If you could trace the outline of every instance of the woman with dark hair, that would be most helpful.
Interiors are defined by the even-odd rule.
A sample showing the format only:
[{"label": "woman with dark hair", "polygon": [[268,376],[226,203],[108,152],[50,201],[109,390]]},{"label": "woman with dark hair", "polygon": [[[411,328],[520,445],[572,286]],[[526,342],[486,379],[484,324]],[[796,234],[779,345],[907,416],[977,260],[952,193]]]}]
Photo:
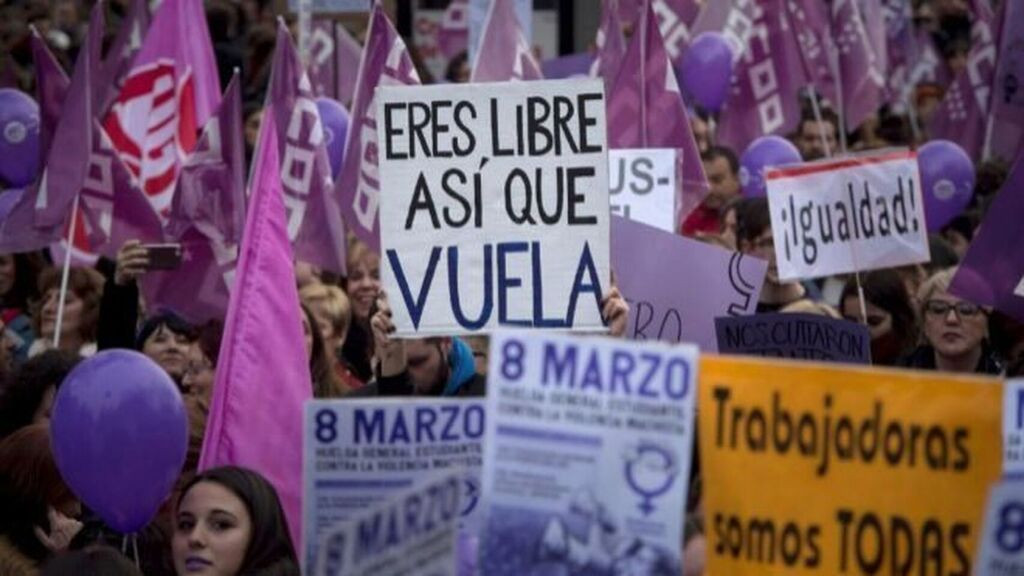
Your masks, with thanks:
[{"label": "woman with dark hair", "polygon": [[340,379],[335,371],[331,362],[325,341],[315,317],[307,306],[300,305],[303,313],[302,322],[306,348],[309,359],[310,372],[312,379],[313,393],[315,398],[331,398],[343,396],[344,392]]},{"label": "woman with dark hair", "polygon": [[[873,365],[894,366],[904,356],[913,350],[917,343],[919,331],[917,318],[911,299],[901,275],[893,269],[881,269],[862,274],[861,279],[864,292],[867,325],[871,338],[871,356]],[[841,313],[845,319],[854,322],[863,322],[855,278],[851,277],[844,287],[840,301]]]},{"label": "woman with dark hair", "polygon": [[349,244],[348,257],[348,275],[346,279],[345,290],[350,299],[352,312],[352,319],[347,336],[342,349],[343,358],[356,377],[363,382],[369,382],[373,377],[372,358],[374,354],[374,340],[370,322],[373,306],[381,289],[379,256],[358,240],[354,240]]},{"label": "woman with dark hair", "polygon": [[[72,267],[69,272],[68,282],[61,327],[60,349],[73,352],[88,357],[96,352],[96,342],[100,311],[100,302],[103,291],[104,279],[98,272],[90,268]],[[58,313],[62,271],[58,268],[50,268],[43,271],[39,278],[38,286],[41,298],[34,307],[32,325],[37,337],[27,354],[31,357],[52,348]]]},{"label": "woman with dark hair", "polygon": [[190,348],[197,338],[196,328],[183,318],[172,311],[165,310],[148,317],[141,327],[135,341],[135,348],[147,356],[163,368],[180,387],[183,379]]},{"label": "woman with dark hair", "polygon": [[29,425],[48,421],[57,390],[64,378],[82,360],[77,354],[56,350],[50,350],[30,359],[12,373],[7,384],[0,393],[0,440],[19,429]]},{"label": "woman with dark hair", "polygon": [[82,525],[74,519],[80,512],[80,504],[64,482],[57,468],[50,446],[49,426],[45,424],[35,424],[20,429],[0,442],[0,536],[0,574],[11,576],[36,575],[39,565],[53,555],[66,549]]},{"label": "woman with dark hair", "polygon": [[27,357],[29,349],[35,338],[30,317],[30,308],[33,302],[38,299],[37,278],[44,265],[38,253],[18,253],[16,254],[0,254],[0,317],[11,340],[15,363],[23,362]]},{"label": "woman with dark hair", "polygon": [[202,472],[186,485],[178,502],[171,548],[177,575],[200,574],[223,576],[244,575],[299,576],[297,556],[289,535],[288,525],[278,496],[273,486],[258,473],[238,467],[219,467]]}]

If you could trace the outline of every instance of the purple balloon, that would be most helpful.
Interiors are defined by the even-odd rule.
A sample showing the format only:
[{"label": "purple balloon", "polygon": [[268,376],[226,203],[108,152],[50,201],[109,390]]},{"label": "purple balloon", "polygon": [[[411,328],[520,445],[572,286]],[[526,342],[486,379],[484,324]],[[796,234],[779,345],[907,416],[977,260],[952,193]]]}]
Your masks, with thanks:
[{"label": "purple balloon", "polygon": [[706,32],[699,35],[690,45],[683,56],[680,66],[680,82],[686,92],[702,107],[713,112],[718,112],[724,104],[729,94],[733,67],[733,54],[730,45],[722,34],[715,32]]},{"label": "purple balloon", "polygon": [[0,90],[0,179],[13,187],[23,187],[32,183],[38,176],[40,165],[39,137],[40,133],[40,113],[38,105],[31,97],[17,90],[5,88]]},{"label": "purple balloon", "polygon": [[760,137],[750,144],[742,156],[739,176],[744,195],[748,197],[761,197],[767,194],[763,172],[765,168],[801,163],[802,158],[798,149],[787,139],[772,135]]},{"label": "purple balloon", "polygon": [[52,444],[57,465],[64,480],[81,501],[103,519],[106,524],[123,534],[137,532],[150,522],[170,493],[181,472],[185,460],[188,438],[188,423],[180,392],[165,371],[143,354],[131,350],[116,349],[102,352],[78,365],[64,380],[56,397],[51,420]]},{"label": "purple balloon", "polygon": [[927,228],[929,232],[937,232],[965,210],[973,197],[976,177],[974,165],[965,151],[955,143],[944,140],[935,140],[927,143],[918,150],[918,159]]},{"label": "purple balloon", "polygon": [[12,210],[24,194],[25,190],[21,188],[14,188],[0,191],[0,221],[5,220]]},{"label": "purple balloon", "polygon": [[325,146],[329,160],[333,179],[337,180],[343,163],[345,142],[349,123],[349,114],[345,107],[335,100],[324,97],[316,98],[316,103],[319,111],[324,132]]}]

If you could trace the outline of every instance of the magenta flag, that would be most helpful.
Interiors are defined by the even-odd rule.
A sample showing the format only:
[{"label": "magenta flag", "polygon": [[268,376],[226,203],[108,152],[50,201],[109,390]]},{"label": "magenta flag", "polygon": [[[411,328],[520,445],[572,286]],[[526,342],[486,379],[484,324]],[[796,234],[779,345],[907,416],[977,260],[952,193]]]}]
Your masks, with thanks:
[{"label": "magenta flag", "polygon": [[968,55],[968,66],[953,80],[939,108],[934,112],[929,129],[931,139],[944,139],[958,143],[971,158],[981,158],[985,142],[985,136],[996,63],[996,28],[994,18],[986,2],[976,2],[974,8],[974,20],[971,33],[972,45]]},{"label": "magenta flag", "polygon": [[1008,160],[1016,157],[1024,140],[1024,88],[1021,84],[1024,80],[1024,36],[1020,35],[1024,27],[1024,6],[1019,2],[1004,2],[1001,8],[1002,14],[999,39],[998,64],[995,74],[992,98],[992,121],[993,129],[989,148],[992,155]]},{"label": "magenta flag", "polygon": [[616,79],[626,51],[626,45],[622,33],[622,27],[617,0],[605,0],[602,5],[602,20],[596,36],[597,55],[592,67],[592,75],[603,79],[606,95],[612,94],[612,86]]},{"label": "magenta flag", "polygon": [[337,186],[345,222],[359,240],[379,252],[379,236],[378,213],[380,186],[378,162],[377,129],[375,91],[378,85],[419,85],[420,80],[405,45],[379,3],[375,3],[370,20],[368,38],[359,70],[357,88],[351,109],[352,114],[346,140],[344,160]]},{"label": "magenta flag", "polygon": [[96,115],[102,119],[106,116],[121,90],[124,81],[131,69],[133,60],[142,46],[142,40],[147,34],[150,18],[146,0],[131,0],[127,13],[121,22],[116,35],[106,54],[99,76],[101,95],[97,102]]},{"label": "magenta flag", "polygon": [[837,102],[835,77],[830,61],[830,54],[835,48],[829,21],[828,6],[819,0],[790,0],[785,3],[787,19],[797,39],[805,78],[809,80],[817,93],[831,102]]},{"label": "magenta flag", "polygon": [[850,130],[854,130],[869,117],[877,111],[882,102],[886,80],[885,29],[878,0],[836,0],[832,5],[832,33],[836,47],[839,64],[844,120],[846,127]]},{"label": "magenta flag", "polygon": [[241,88],[237,71],[229,84],[215,114],[207,124],[195,148],[182,165],[166,228],[167,235],[174,238],[182,237],[188,229],[194,227],[206,237],[233,244],[240,242],[245,219],[245,176]]},{"label": "magenta flag", "polygon": [[700,203],[709,190],[700,155],[690,126],[687,112],[652,9],[648,4],[639,21],[606,104],[609,147],[614,149],[625,148],[673,148],[678,150],[677,158],[680,162],[679,219],[683,218]]},{"label": "magenta flag", "polygon": [[317,20],[314,24],[310,52],[309,73],[315,93],[319,96],[324,96],[337,100],[348,108],[354,94],[360,60],[362,56],[362,47],[351,35],[342,23],[329,20]]},{"label": "magenta flag", "polygon": [[118,96],[103,124],[116,148],[161,217],[167,218],[179,170],[186,156],[195,146],[200,126],[204,126],[217,108],[220,94],[219,81],[202,0],[164,0],[154,15],[151,24]]},{"label": "magenta flag", "polygon": [[[691,30],[701,11],[701,4],[696,0],[649,0],[658,22],[658,26],[664,40],[665,46],[670,59],[674,65],[678,66],[692,38],[693,34]],[[642,9],[643,0],[619,0],[618,16],[621,22],[629,27],[634,28]],[[717,3],[725,0],[716,0]],[[705,0],[704,4],[710,4]]]},{"label": "magenta flag", "polygon": [[329,162],[326,154],[324,133],[308,75],[304,71],[283,20],[278,23],[277,39],[267,100],[267,109],[276,123],[277,144],[281,163],[280,171],[288,219],[287,229],[297,259],[340,274],[346,274],[346,242],[340,205],[335,195]]},{"label": "magenta flag", "polygon": [[70,81],[42,38],[33,26],[31,37],[31,42],[35,72],[37,99],[40,109],[40,152],[43,163],[48,156],[56,128],[62,114],[62,109],[69,87]]},{"label": "magenta flag", "polygon": [[988,210],[980,228],[972,241],[949,290],[958,296],[981,305],[991,306],[1010,315],[1019,321],[1024,322],[1024,261],[1020,256],[1020,247],[1024,242],[1024,227],[1020,227],[1020,216],[1024,211],[1024,155],[1018,157],[1003,187]]},{"label": "magenta flag", "polygon": [[[312,398],[312,384],[304,341],[290,242],[288,237],[276,146],[263,146],[256,162],[252,193],[216,373],[216,378],[199,465],[200,470],[225,465],[243,466],[259,472],[273,484],[280,496],[295,549],[302,550],[301,535],[303,404]],[[271,141],[276,141],[276,125],[265,121],[263,130]]]},{"label": "magenta flag", "polygon": [[493,0],[490,5],[473,65],[471,82],[499,82],[513,80],[534,80],[543,79],[541,68],[533,53],[532,48],[523,33],[522,28],[517,18],[514,0]]}]

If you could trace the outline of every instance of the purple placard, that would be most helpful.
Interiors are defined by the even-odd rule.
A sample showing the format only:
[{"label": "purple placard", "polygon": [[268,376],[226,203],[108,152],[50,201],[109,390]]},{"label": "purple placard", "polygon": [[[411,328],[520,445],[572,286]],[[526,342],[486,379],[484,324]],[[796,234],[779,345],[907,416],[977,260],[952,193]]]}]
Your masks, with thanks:
[{"label": "purple placard", "polygon": [[767,267],[766,262],[718,247],[672,234],[613,215],[611,230],[612,235],[611,256],[617,284],[630,306],[630,317],[626,335],[629,339],[695,342],[703,352],[717,352],[715,317],[744,316],[754,313]]},{"label": "purple placard", "polygon": [[814,314],[778,313],[738,317],[724,317],[715,319],[718,341],[718,350],[720,354],[742,355],[861,364],[870,364],[870,333],[865,325]]}]

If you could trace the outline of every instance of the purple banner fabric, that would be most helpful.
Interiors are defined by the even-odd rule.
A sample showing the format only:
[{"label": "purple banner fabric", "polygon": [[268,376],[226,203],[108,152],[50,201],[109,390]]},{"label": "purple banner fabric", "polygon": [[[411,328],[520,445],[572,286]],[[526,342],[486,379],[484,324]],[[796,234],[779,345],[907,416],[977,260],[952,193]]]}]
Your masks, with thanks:
[{"label": "purple banner fabric", "polygon": [[362,47],[351,35],[342,23],[329,20],[318,20],[314,22],[309,69],[309,73],[315,94],[335,99],[348,108],[354,94],[362,51]]},{"label": "purple banner fabric", "polygon": [[911,80],[913,67],[920,57],[920,50],[913,23],[913,5],[901,0],[882,0],[881,6],[885,23],[888,63],[888,70],[886,88],[886,101],[897,111],[905,111],[911,98],[914,87]]},{"label": "purple banner fabric", "polygon": [[268,97],[268,110],[277,124],[278,148],[281,160],[280,170],[287,214],[287,230],[297,259],[343,275],[346,270],[346,243],[340,205],[337,199],[326,152],[323,127],[308,76],[304,72],[284,21],[279,21],[278,30]]},{"label": "purple banner fabric", "polygon": [[[696,0],[648,0],[657,18],[659,29],[662,35],[671,61],[678,66],[693,36],[692,28],[701,11],[701,4]],[[618,18],[628,27],[634,28],[644,4],[643,0],[619,0]]]},{"label": "purple banner fabric", "polygon": [[1017,159],[1002,189],[994,199],[953,280],[950,290],[953,294],[980,305],[990,306],[1013,317],[1020,322],[1024,322],[1024,261],[1021,257],[1021,246],[1024,242],[1024,228],[1020,224],[1020,216],[1024,211],[1024,154]]},{"label": "purple banner fabric", "polygon": [[786,5],[786,15],[798,42],[805,78],[812,82],[817,93],[831,102],[836,102],[836,81],[830,61],[830,54],[835,48],[830,26],[828,6],[819,0],[787,0]]},{"label": "purple banner fabric", "polygon": [[840,72],[844,120],[847,129],[852,131],[875,113],[881,104],[886,76],[886,57],[885,30],[879,0],[836,0],[832,5],[832,34],[835,42]]},{"label": "purple banner fabric", "polygon": [[351,109],[351,123],[347,134],[343,166],[337,185],[346,224],[356,237],[376,251],[380,250],[378,215],[380,180],[378,173],[377,122],[374,93],[378,85],[419,85],[420,80],[404,43],[378,2],[374,7],[370,21],[367,43],[360,66],[355,97]]},{"label": "purple banner fabric", "polygon": [[4,254],[39,250],[60,241],[63,229],[61,225],[45,228],[38,228],[34,226],[34,201],[36,194],[35,185],[25,189],[9,189],[0,191],[0,254]]},{"label": "purple banner fabric", "polygon": [[142,45],[142,39],[146,37],[149,27],[150,17],[146,0],[131,0],[130,6],[108,51],[99,76],[100,86],[100,97],[96,104],[95,115],[101,118],[105,116],[121,91],[125,79],[130,71],[135,57]]},{"label": "purple banner fabric", "polygon": [[992,111],[993,131],[990,145],[991,153],[1006,160],[1016,157],[1024,140],[1024,85],[1024,41],[1024,3],[1007,1],[1001,6],[1002,16],[997,68],[994,81],[992,99]]},{"label": "purple banner fabric", "polygon": [[470,82],[500,82],[512,80],[533,80],[544,79],[539,65],[517,19],[514,0],[493,0],[486,18],[478,49],[476,51]]},{"label": "purple banner fabric", "polygon": [[36,82],[37,102],[39,103],[41,128],[40,133],[40,145],[41,163],[46,161],[52,144],[55,131],[62,114],[62,108],[68,92],[70,82],[67,76],[37,31],[33,27],[31,41]]},{"label": "purple banner fabric", "polygon": [[237,263],[238,245],[209,239],[195,228],[190,228],[181,236],[173,240],[182,247],[182,263],[178,269],[167,271],[150,271],[143,276],[141,286],[146,302],[153,308],[165,308],[173,310],[192,322],[201,323],[211,319],[224,319]]},{"label": "purple banner fabric", "polygon": [[596,36],[597,53],[591,70],[594,76],[602,78],[605,86],[606,97],[611,95],[613,85],[618,75],[626,50],[626,45],[623,35],[617,0],[605,0],[602,5],[602,20]]},{"label": "purple banner fabric", "polygon": [[763,357],[849,363],[867,365],[871,363],[870,352],[870,335],[866,325],[813,314],[778,313],[736,317],[724,317],[715,319],[719,354],[759,356]]},{"label": "purple banner fabric", "polygon": [[611,255],[618,286],[630,305],[630,315],[626,337],[637,340],[661,340],[671,342],[694,342],[705,352],[717,352],[715,318],[725,316],[742,316],[754,313],[767,268],[764,261],[659,230],[613,215],[611,233]]},{"label": "purple banner fabric", "polygon": [[543,77],[547,79],[563,79],[577,77],[588,77],[591,67],[595,64],[595,59],[591,54],[584,52],[546,60],[541,63]]}]

